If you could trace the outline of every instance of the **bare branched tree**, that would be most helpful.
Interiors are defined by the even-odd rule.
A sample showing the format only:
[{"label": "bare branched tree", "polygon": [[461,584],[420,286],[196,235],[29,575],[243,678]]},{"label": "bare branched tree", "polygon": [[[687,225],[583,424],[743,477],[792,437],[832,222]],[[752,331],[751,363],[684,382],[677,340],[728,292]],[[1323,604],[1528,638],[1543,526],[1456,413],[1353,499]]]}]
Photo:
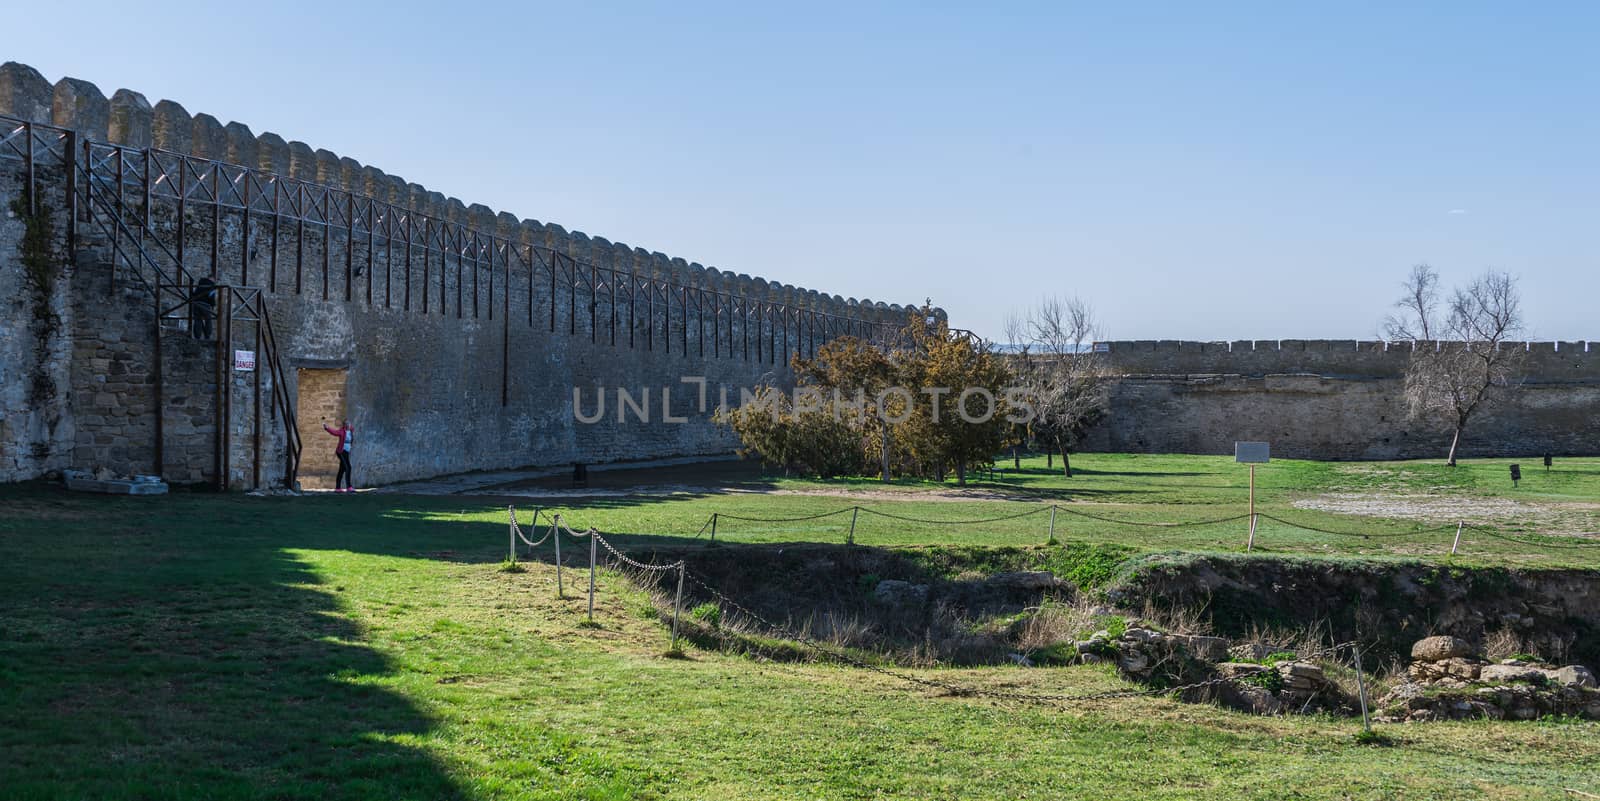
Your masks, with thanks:
[{"label": "bare branched tree", "polygon": [[1525,350],[1509,343],[1521,338],[1524,329],[1516,280],[1507,273],[1490,271],[1451,294],[1444,318],[1439,317],[1438,273],[1426,265],[1417,265],[1404,283],[1405,293],[1396,303],[1397,312],[1386,320],[1385,328],[1389,339],[1413,342],[1413,352],[1405,376],[1405,397],[1411,416],[1452,432],[1447,464],[1455,467],[1462,436],[1472,418],[1503,397],[1506,391],[1517,387]]},{"label": "bare branched tree", "polygon": [[1385,319],[1385,331],[1389,341],[1432,342],[1438,299],[1438,273],[1428,264],[1419,264],[1414,266],[1408,278],[1402,285],[1405,291],[1403,296],[1395,302],[1396,312]]},{"label": "bare branched tree", "polygon": [[1019,348],[1014,360],[1020,385],[1027,391],[1035,416],[1030,425],[1034,436],[1062,456],[1064,475],[1072,476],[1069,456],[1084,432],[1104,412],[1109,396],[1109,371],[1103,355],[1094,352],[1092,346],[1097,333],[1097,326],[1091,307],[1080,299],[1047,298],[1025,314],[1008,319],[1006,329],[1008,339]]}]

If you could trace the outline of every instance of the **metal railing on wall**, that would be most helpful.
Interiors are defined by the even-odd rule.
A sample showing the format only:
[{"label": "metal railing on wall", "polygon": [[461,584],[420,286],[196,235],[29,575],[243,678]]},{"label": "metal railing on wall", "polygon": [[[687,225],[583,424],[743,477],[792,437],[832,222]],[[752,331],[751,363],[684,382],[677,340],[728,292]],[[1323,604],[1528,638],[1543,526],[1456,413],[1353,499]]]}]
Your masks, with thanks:
[{"label": "metal railing on wall", "polygon": [[[696,355],[776,363],[793,354],[810,357],[821,343],[844,334],[872,340],[893,325],[595,264],[549,246],[526,242],[345,189],[215,160],[158,149],[91,143],[86,168],[97,177],[96,191],[109,192],[118,204],[134,199],[148,223],[159,206],[171,209],[172,219],[144,229],[171,239],[170,250],[186,264],[204,264],[208,276],[236,266],[223,264],[223,215],[240,219],[239,284],[260,283],[268,292],[305,293],[309,275],[320,285],[320,297],[443,316],[510,320],[513,294],[527,309],[522,325],[587,336],[593,342],[688,355],[692,345]],[[264,250],[265,276],[252,274],[252,250]],[[210,220],[193,233],[191,221],[209,212]],[[265,232],[255,232],[251,221],[259,221]]]},{"label": "metal railing on wall", "polygon": [[[792,356],[814,357],[821,344],[843,335],[889,344],[904,322],[863,319],[591,263],[549,246],[528,242],[348,190],[236,164],[166,150],[90,141],[71,130],[0,115],[0,158],[22,161],[30,205],[37,211],[42,164],[64,169],[73,243],[80,223],[93,220],[110,239],[113,254],[154,296],[192,286],[200,274],[236,288],[252,287],[269,294],[307,292],[309,274],[318,279],[321,298],[430,315],[494,319],[498,309],[502,329],[500,362],[502,407],[510,401],[512,297],[526,305],[525,327],[558,330],[610,346],[781,365]],[[274,380],[274,405],[292,411],[292,403],[277,398],[281,381]],[[237,242],[223,233],[237,220]],[[274,359],[275,378],[283,372]],[[294,428],[292,412],[284,425]]]},{"label": "metal railing on wall", "polygon": [[[126,159],[119,154],[112,173],[107,175],[104,152],[113,147],[82,139],[72,130],[0,116],[0,159],[24,163],[24,190],[31,215],[41,212],[41,167],[63,171],[69,226],[67,236],[70,250],[77,250],[81,225],[92,224],[112,245],[108,290],[114,296],[119,265],[151,296],[154,304],[152,379],[154,398],[153,468],[158,475],[165,473],[164,370],[161,344],[163,321],[179,319],[192,323],[196,278],[186,268],[181,237],[176,254],[156,235],[150,219],[150,191],[147,187],[139,203],[130,203],[126,193]],[[219,489],[229,488],[231,467],[232,347],[236,322],[249,326],[254,351],[271,376],[268,403],[285,431],[285,484],[294,485],[302,448],[283,363],[263,293],[259,287],[217,285],[212,305],[217,316],[214,404],[215,429],[213,463],[214,482]],[[262,456],[261,371],[255,368],[252,380],[252,486],[262,487]]]}]

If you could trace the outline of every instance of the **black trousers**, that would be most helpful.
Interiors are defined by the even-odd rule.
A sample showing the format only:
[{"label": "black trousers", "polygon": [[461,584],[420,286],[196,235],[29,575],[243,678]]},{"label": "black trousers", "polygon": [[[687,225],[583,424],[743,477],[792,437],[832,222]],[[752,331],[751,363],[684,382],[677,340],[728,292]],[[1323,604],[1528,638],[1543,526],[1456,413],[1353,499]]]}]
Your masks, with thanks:
[{"label": "black trousers", "polygon": [[193,312],[193,334],[196,339],[203,340],[212,340],[212,312],[209,306],[196,305]]},{"label": "black trousers", "polygon": [[350,454],[342,450],[337,452],[339,462],[339,466],[336,478],[336,489],[342,487],[353,487]]}]

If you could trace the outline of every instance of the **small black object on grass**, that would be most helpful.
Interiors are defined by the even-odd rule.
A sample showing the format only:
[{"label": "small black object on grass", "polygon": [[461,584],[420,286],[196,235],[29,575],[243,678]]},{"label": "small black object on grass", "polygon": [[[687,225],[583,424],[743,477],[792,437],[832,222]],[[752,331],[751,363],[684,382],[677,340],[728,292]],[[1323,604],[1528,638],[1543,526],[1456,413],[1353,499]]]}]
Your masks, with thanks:
[{"label": "small black object on grass", "polygon": [[1521,475],[1520,464],[1514,463],[1509,466],[1510,471],[1510,475],[1515,488],[1522,477]]}]

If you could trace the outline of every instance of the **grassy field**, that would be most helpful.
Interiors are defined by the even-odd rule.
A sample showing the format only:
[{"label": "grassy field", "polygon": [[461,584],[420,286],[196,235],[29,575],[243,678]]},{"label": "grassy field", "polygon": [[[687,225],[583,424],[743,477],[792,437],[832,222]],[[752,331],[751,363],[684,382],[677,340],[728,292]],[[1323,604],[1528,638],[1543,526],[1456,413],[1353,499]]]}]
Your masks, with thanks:
[{"label": "grassy field", "polygon": [[[1044,457],[1024,459],[1023,468],[957,488],[953,481],[882,483],[864,479],[825,481],[761,476],[724,467],[710,471],[715,480],[702,482],[692,467],[644,475],[592,473],[594,497],[562,498],[564,478],[520,484],[541,497],[464,497],[447,515],[490,523],[505,519],[499,505],[516,504],[525,523],[536,509],[562,513],[570,526],[627,534],[709,538],[708,519],[718,514],[717,539],[731,542],[844,541],[851,531],[851,505],[895,515],[855,514],[854,541],[866,544],[1030,545],[1046,542],[1050,528],[1049,505],[1061,506],[1054,526],[1057,539],[1128,545],[1143,550],[1242,551],[1248,535],[1248,471],[1227,457],[1086,454],[1074,457],[1074,478],[1046,468]],[[1467,522],[1456,563],[1600,567],[1600,485],[1600,460],[1562,459],[1550,473],[1530,465],[1519,487],[1511,486],[1505,460],[1467,461],[1453,469],[1437,463],[1334,463],[1284,460],[1257,469],[1257,512],[1277,519],[1261,518],[1254,549],[1270,553],[1448,559],[1457,522]],[[1318,507],[1356,507],[1370,514],[1343,513]],[[931,521],[986,520],[993,522],[965,525]],[[738,518],[789,519],[771,524]],[[815,520],[792,520],[830,512],[836,514]],[[993,521],[1032,510],[1028,516]]]},{"label": "grassy field", "polygon": [[[582,598],[557,599],[548,563],[502,573],[507,529],[496,499],[383,495],[264,498],[183,494],[146,500],[77,496],[46,486],[0,486],[0,788],[5,799],[412,799],[1150,798],[1567,798],[1563,787],[1600,793],[1600,724],[1555,720],[1521,724],[1459,723],[1387,727],[1393,747],[1358,746],[1351,721],[1317,717],[1261,718],[1161,699],[1116,699],[1060,706],[1015,706],[930,694],[876,674],[825,664],[773,664],[690,648],[686,659],[667,658],[668,633],[646,613],[647,601],[618,577],[601,575],[597,629],[584,627]],[[1234,467],[1088,457],[1070,496],[1042,475],[1030,490],[1081,504],[1084,489],[1121,489],[1119,515],[1206,517],[1239,505]],[[763,516],[852,501],[827,496],[706,494],[573,504],[578,523],[598,522],[624,548],[640,551],[694,530],[711,510],[748,509]],[[928,670],[961,683],[1077,693],[1128,686],[1103,668]],[[862,541],[1039,542],[1041,530],[893,526],[880,519]],[[1314,474],[1342,475],[1334,464],[1261,473],[1268,506],[1327,491]],[[873,500],[871,505],[952,518],[1015,507],[1014,501]],[[1599,496],[1590,474],[1557,487],[1522,487],[1563,504]],[[1491,469],[1462,470],[1462,497],[1497,497]],[[768,541],[824,537],[771,527],[720,536]],[[1173,547],[1195,534],[1142,529],[1138,547]],[[1132,476],[1108,467],[1134,463],[1197,476]],[[1323,524],[1404,525],[1302,511]],[[1118,537],[1086,526],[1058,532],[1065,539]],[[778,480],[778,488],[834,491],[838,486]],[[906,493],[942,492],[937,487],[905,486]],[[1405,477],[1429,488],[1438,479]]]}]

